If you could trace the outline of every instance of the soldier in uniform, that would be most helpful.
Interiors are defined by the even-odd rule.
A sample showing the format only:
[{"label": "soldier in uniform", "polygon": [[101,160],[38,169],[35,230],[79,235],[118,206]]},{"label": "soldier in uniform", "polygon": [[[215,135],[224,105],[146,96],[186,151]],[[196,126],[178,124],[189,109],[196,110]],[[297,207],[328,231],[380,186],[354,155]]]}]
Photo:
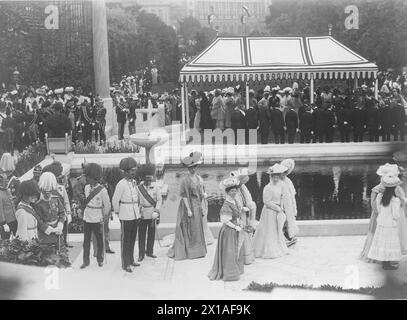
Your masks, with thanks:
[{"label": "soldier in uniform", "polygon": [[11,232],[15,236],[17,229],[17,223],[15,213],[15,208],[11,193],[7,188],[7,175],[0,169],[0,209],[1,207],[0,214],[0,239],[4,240],[10,238]]},{"label": "soldier in uniform", "polygon": [[112,203],[115,213],[118,215],[121,222],[121,250],[122,268],[127,272],[133,272],[130,266],[141,266],[134,259],[134,250],[140,216],[139,203],[139,193],[136,182],[134,179],[137,171],[137,163],[135,159],[131,157],[121,159],[119,166],[124,173],[124,177],[117,185],[112,199]]},{"label": "soldier in uniform", "polygon": [[245,139],[246,140],[246,144],[249,144],[249,130],[251,129],[255,129],[256,131],[255,139],[254,143],[257,144],[257,130],[259,126],[258,112],[257,101],[254,97],[254,91],[250,89],[250,98],[251,96],[249,107],[246,111],[246,123],[247,125]]},{"label": "soldier in uniform", "polygon": [[[241,106],[236,106],[231,116],[231,126],[234,131],[235,137],[235,143],[238,144],[244,141],[240,141],[240,135],[238,135],[238,129],[243,129],[245,133],[246,131],[247,125],[245,112],[241,109],[243,107]],[[244,139],[246,138],[246,135],[243,135]]]},{"label": "soldier in uniform", "polygon": [[351,115],[351,123],[353,130],[353,138],[354,142],[363,142],[363,137],[366,126],[366,113],[361,104],[359,104],[352,110]]},{"label": "soldier in uniform", "polygon": [[[159,221],[160,210],[162,203],[162,198],[160,189],[152,182],[155,174],[155,166],[145,164],[138,171],[138,177],[142,180],[138,186],[140,201],[140,211],[141,219],[139,223],[139,256],[138,261],[141,262],[144,258],[145,254],[149,257],[156,258],[153,252],[157,221]],[[147,234],[147,248],[146,245],[146,232]]]},{"label": "soldier in uniform", "polygon": [[331,104],[326,106],[323,112],[324,124],[324,128],[325,140],[328,144],[333,142],[334,131],[334,127],[336,122],[335,116],[333,110],[333,105]]},{"label": "soldier in uniform", "polygon": [[[76,178],[73,186],[72,187],[72,199],[74,203],[75,207],[76,214],[78,218],[82,219],[83,215],[83,211],[85,207],[85,199],[86,199],[84,190],[87,183],[84,173],[82,175]],[[82,171],[85,172],[85,169],[87,164],[83,162],[82,167]]]},{"label": "soldier in uniform", "polygon": [[92,131],[94,128],[96,123],[95,122],[95,114],[94,109],[90,103],[86,100],[82,103],[81,107],[80,114],[78,121],[82,129],[83,139],[83,141],[85,144],[92,141]]},{"label": "soldier in uniform", "polygon": [[41,175],[39,182],[39,187],[41,191],[40,198],[35,204],[34,207],[38,224],[38,237],[41,243],[57,245],[59,250],[63,244],[62,238],[64,222],[66,221],[65,209],[61,197],[57,191],[57,181],[54,174],[50,172],[46,172]]},{"label": "soldier in uniform", "polygon": [[127,115],[129,111],[126,101],[125,102],[124,97],[120,97],[120,98],[116,105],[116,111],[118,126],[118,139],[123,141],[124,137],[124,131]]},{"label": "soldier in uniform", "polygon": [[135,120],[136,122],[136,112],[138,100],[138,96],[136,95],[134,95],[129,102],[128,124],[129,134],[130,135],[136,133]]},{"label": "soldier in uniform", "polygon": [[99,135],[100,141],[100,145],[104,144],[106,141],[105,129],[106,123],[106,119],[105,119],[107,111],[102,99],[98,97],[95,99],[96,113],[96,131],[95,138],[97,142],[98,137]]}]

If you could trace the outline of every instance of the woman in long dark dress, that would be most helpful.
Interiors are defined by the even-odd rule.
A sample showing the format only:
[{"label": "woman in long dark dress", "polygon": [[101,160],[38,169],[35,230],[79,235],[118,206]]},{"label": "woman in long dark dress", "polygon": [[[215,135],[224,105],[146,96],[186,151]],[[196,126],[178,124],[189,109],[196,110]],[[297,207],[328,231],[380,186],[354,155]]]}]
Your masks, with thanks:
[{"label": "woman in long dark dress", "polygon": [[203,206],[202,179],[196,172],[196,168],[202,161],[202,154],[199,152],[194,152],[181,161],[188,169],[188,174],[182,178],[180,186],[180,194],[181,198],[178,210],[174,242],[167,255],[171,258],[178,260],[192,259],[204,257],[207,252],[204,233],[203,222]]},{"label": "woman in long dark dress", "polygon": [[208,99],[203,91],[200,91],[199,94],[201,100],[200,101],[200,110],[201,116],[200,123],[200,127],[202,130],[207,129],[214,129],[213,121],[211,116],[210,113],[211,112],[210,103]]},{"label": "woman in long dark dress", "polygon": [[242,225],[240,220],[241,210],[238,206],[235,199],[238,189],[240,181],[236,178],[226,178],[221,185],[226,193],[226,198],[220,212],[221,220],[223,221],[223,225],[219,233],[217,246],[213,266],[208,276],[210,280],[214,280],[235,281],[240,279],[240,275],[244,273],[244,247],[243,245],[244,239],[242,231]]}]

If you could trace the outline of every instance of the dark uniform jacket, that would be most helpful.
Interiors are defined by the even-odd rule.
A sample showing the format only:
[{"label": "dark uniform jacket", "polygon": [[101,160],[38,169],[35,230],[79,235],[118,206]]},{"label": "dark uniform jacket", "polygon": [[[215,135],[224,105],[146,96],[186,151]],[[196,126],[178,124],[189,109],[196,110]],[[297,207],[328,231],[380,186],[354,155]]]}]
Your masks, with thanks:
[{"label": "dark uniform jacket", "polygon": [[314,118],[314,122],[315,134],[319,135],[324,133],[325,125],[324,120],[325,122],[325,118],[324,111],[321,107],[318,107],[313,113]]},{"label": "dark uniform jacket", "polygon": [[298,117],[297,113],[293,110],[288,110],[285,117],[285,121],[288,133],[289,132],[295,132],[299,125]]},{"label": "dark uniform jacket", "polygon": [[337,119],[338,128],[340,129],[345,128],[350,128],[351,110],[352,109],[346,108],[339,108],[336,113]]},{"label": "dark uniform jacket", "polygon": [[312,113],[310,112],[303,112],[300,117],[299,127],[302,133],[305,134],[311,134],[311,131],[314,131],[314,117]]},{"label": "dark uniform jacket", "polygon": [[392,125],[393,125],[392,112],[389,106],[387,105],[386,105],[379,110],[380,125],[381,125],[383,130],[387,131],[391,129]]},{"label": "dark uniform jacket", "polygon": [[336,121],[334,113],[332,110],[328,108],[323,111],[324,126],[324,130],[332,130],[333,126],[335,125]]},{"label": "dark uniform jacket", "polygon": [[351,113],[351,124],[354,129],[359,131],[363,130],[366,124],[366,114],[365,110],[357,108],[354,108]]},{"label": "dark uniform jacket", "polygon": [[366,121],[367,129],[377,129],[379,125],[379,110],[373,107],[368,107],[366,110]]},{"label": "dark uniform jacket", "polygon": [[232,129],[246,129],[247,127],[246,117],[245,116],[243,112],[237,108],[234,108],[236,109],[232,112],[231,119],[231,125]]},{"label": "dark uniform jacket", "polygon": [[258,125],[258,114],[257,110],[254,107],[250,106],[248,110],[246,110],[246,118],[247,128],[250,129],[257,129]]},{"label": "dark uniform jacket", "polygon": [[283,112],[277,108],[273,108],[270,110],[271,122],[271,129],[274,131],[283,131],[284,129],[285,124],[284,119]]},{"label": "dark uniform jacket", "polygon": [[400,129],[401,128],[405,125],[406,116],[405,111],[403,106],[399,104],[395,104],[391,109],[392,121],[392,125],[394,125],[396,129]]}]

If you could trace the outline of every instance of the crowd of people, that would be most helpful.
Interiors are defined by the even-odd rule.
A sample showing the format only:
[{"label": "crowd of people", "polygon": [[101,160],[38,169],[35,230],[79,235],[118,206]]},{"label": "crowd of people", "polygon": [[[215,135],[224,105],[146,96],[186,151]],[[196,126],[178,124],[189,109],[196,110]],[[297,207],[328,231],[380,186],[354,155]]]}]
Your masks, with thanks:
[{"label": "crowd of people", "polygon": [[192,90],[189,105],[189,119],[190,127],[198,130],[211,129],[233,129],[236,135],[238,129],[246,130],[246,143],[248,143],[248,129],[256,129],[259,134],[259,142],[266,144],[270,142],[270,134],[275,144],[301,142],[299,143],[333,142],[335,136],[339,135],[338,140],[342,142],[382,141],[399,140],[404,140],[405,131],[407,103],[402,93],[404,89],[404,83],[399,83],[406,78],[398,77],[398,81],[385,80],[376,99],[372,88],[365,84],[355,90],[332,88],[326,86],[322,88],[316,88],[314,95],[314,102],[310,104],[310,88],[306,83],[300,91],[299,84],[294,82],[292,86],[282,89],[278,86],[272,88],[268,86],[255,92],[252,88],[249,92],[249,105],[246,107],[246,97],[240,86],[218,89],[208,92]]},{"label": "crowd of people", "polygon": [[[156,167],[150,164],[139,165],[132,156],[121,160],[118,168],[112,168],[109,177],[103,181],[103,168],[97,163],[83,163],[83,175],[76,179],[71,191],[66,188],[61,163],[55,161],[43,168],[35,167],[32,179],[13,187],[10,184],[10,170],[5,166],[7,159],[1,161],[3,166],[0,172],[0,204],[3,209],[0,213],[1,239],[8,239],[13,236],[25,241],[36,239],[58,251],[63,247],[69,247],[67,235],[68,225],[74,216],[82,219],[84,232],[82,269],[90,266],[90,245],[93,237],[93,253],[99,267],[103,267],[106,253],[115,254],[109,245],[109,220],[115,213],[121,223],[121,254],[122,270],[131,273],[147,256],[154,259],[154,245],[163,202],[162,191],[156,180]],[[211,280],[237,281],[244,272],[244,265],[252,264],[257,259],[275,259],[291,253],[289,247],[296,243],[299,230],[296,220],[297,213],[296,190],[289,176],[295,168],[294,160],[286,159],[268,168],[269,182],[262,191],[263,203],[260,217],[256,218],[256,203],[246,185],[252,173],[246,167],[233,171],[219,185],[220,190],[225,193],[225,200],[220,211],[220,218],[223,224],[219,232],[216,251],[212,267],[208,275]],[[386,163],[376,170],[381,182],[372,189],[371,203],[372,213],[368,235],[360,258],[372,262],[383,262],[383,269],[396,269],[402,256],[407,253],[406,182],[407,174],[405,169],[395,164]],[[180,198],[173,242],[168,251],[167,256],[176,260],[203,258],[207,253],[207,246],[215,242],[207,223],[208,205],[205,183],[196,170],[203,161],[202,153],[196,151],[181,160],[187,171],[181,178],[179,194]],[[395,160],[403,164],[407,163],[407,153],[402,151],[395,154]],[[135,244],[138,235],[138,260],[135,259]]]}]

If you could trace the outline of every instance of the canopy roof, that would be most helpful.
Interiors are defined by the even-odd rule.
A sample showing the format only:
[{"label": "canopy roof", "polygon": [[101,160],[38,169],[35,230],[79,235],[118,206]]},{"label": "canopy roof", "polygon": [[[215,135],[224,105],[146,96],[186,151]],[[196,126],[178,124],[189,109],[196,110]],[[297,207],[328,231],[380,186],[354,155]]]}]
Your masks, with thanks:
[{"label": "canopy roof", "polygon": [[377,65],[365,59],[330,36],[307,37],[303,36],[281,37],[251,37],[219,37],[207,48],[181,69],[180,76],[180,82],[223,81],[289,79],[308,79],[312,76],[317,79],[371,78],[376,76],[378,70]]}]

